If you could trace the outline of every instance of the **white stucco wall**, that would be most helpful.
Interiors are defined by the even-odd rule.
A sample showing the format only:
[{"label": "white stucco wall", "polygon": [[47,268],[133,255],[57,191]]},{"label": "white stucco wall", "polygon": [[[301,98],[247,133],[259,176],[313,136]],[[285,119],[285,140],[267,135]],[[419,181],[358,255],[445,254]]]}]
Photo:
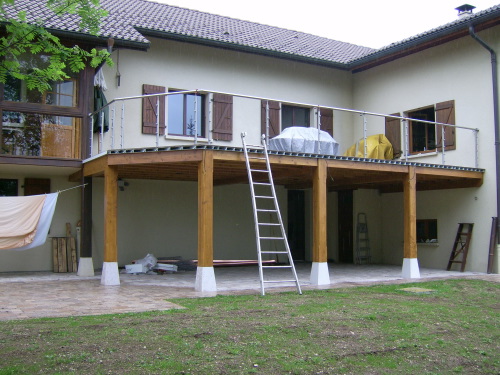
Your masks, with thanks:
[{"label": "white stucco wall", "polygon": [[[191,44],[153,38],[150,50],[146,52],[120,50],[119,63],[112,67],[103,67],[108,87],[106,94],[108,101],[114,98],[142,95],[142,84],[160,85],[170,89],[192,90],[197,89],[217,91],[269,98],[284,101],[326,106],[351,107],[352,82],[350,73],[318,66],[267,57]],[[261,105],[259,100],[234,97],[233,111],[233,140],[215,142],[215,144],[231,146],[241,146],[240,134],[245,130],[248,134],[248,143],[255,144],[259,143],[261,128]],[[141,99],[125,103],[125,127],[124,148],[145,147],[154,147],[156,143],[156,136],[142,134],[141,125]],[[338,112],[334,114],[334,138],[350,137],[345,143],[351,143],[351,115]],[[192,137],[161,137],[160,145],[192,144]],[[121,104],[116,109],[115,149],[120,146],[119,120],[121,116]],[[104,146],[109,148],[111,143],[111,131],[105,134]],[[121,75],[121,85],[117,88],[115,79],[117,68]],[[117,62],[117,52],[113,52],[113,58]],[[198,139],[203,143],[209,139]],[[93,153],[97,153],[97,142]]]},{"label": "white stucco wall", "polygon": [[[426,267],[445,268],[451,252],[459,222],[471,222],[475,223],[467,264],[467,270],[486,272],[491,216],[496,216],[496,190],[494,152],[494,134],[490,54],[469,36],[450,43],[423,51],[417,55],[412,55],[354,75],[354,107],[382,113],[402,112],[448,100],[455,100],[456,125],[479,128],[479,167],[486,170],[483,187],[477,188],[417,192],[417,219],[438,219],[439,246],[435,247],[418,245],[420,265]],[[402,194],[384,194],[381,198],[381,208],[383,261],[387,263],[400,263],[403,251],[402,212],[403,199]],[[474,167],[474,140],[472,133],[459,130],[456,137],[457,149],[446,153],[446,164]],[[479,33],[483,39],[498,51],[500,50],[500,28],[496,27]],[[384,120],[372,118],[368,121],[374,132],[384,133]],[[441,154],[434,156],[410,159],[416,162],[441,163]],[[359,138],[362,133],[356,133]]]}]

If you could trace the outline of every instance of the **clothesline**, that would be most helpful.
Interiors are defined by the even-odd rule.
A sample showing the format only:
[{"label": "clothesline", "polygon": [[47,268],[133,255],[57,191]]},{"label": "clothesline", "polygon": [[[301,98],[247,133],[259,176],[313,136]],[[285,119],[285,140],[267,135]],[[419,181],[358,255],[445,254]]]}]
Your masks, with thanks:
[{"label": "clothesline", "polygon": [[86,183],[84,184],[83,184],[73,187],[62,190],[58,190],[57,193],[60,193],[68,191],[74,189],[82,187],[84,187],[89,184]]}]

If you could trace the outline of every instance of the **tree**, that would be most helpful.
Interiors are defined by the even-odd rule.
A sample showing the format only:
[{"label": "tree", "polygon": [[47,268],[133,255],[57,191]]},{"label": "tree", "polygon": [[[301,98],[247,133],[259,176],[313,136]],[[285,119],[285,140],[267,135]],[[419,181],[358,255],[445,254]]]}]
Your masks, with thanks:
[{"label": "tree", "polygon": [[[76,46],[65,46],[58,37],[49,32],[44,26],[45,20],[41,19],[35,22],[28,22],[26,11],[20,11],[13,17],[9,17],[15,4],[16,0],[0,0],[0,23],[4,25],[4,30],[0,32],[0,83],[6,83],[8,79],[17,79],[25,81],[27,88],[31,90],[46,91],[51,87],[51,82],[63,80],[69,78],[68,72],[76,73],[82,70],[87,66],[96,67],[104,62],[112,66],[110,55],[106,50],[92,49],[88,51]],[[54,12],[56,16],[67,15],[78,15],[80,20],[79,26],[81,31],[94,35],[98,35],[101,21],[108,13],[100,7],[99,0],[45,0],[48,8]],[[26,55],[45,56],[43,63],[36,66],[25,66],[23,59]]]}]

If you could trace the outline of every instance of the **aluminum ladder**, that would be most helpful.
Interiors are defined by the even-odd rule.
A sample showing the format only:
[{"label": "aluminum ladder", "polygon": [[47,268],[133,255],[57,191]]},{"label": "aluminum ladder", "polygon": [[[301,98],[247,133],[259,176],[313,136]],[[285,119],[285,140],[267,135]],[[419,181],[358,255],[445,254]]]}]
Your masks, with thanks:
[{"label": "aluminum ladder", "polygon": [[[255,228],[258,261],[261,290],[261,294],[265,296],[265,284],[270,283],[277,283],[281,284],[290,283],[295,283],[298,294],[302,293],[286,235],[281,216],[275,190],[269,161],[268,152],[266,144],[265,135],[262,134],[261,145],[247,145],[245,141],[246,134],[244,131],[241,135],[247,170],[251,195]],[[290,269],[293,276],[293,279],[264,279],[264,270]],[[274,255],[278,257],[283,254],[287,256],[288,264],[262,265],[262,254]],[[268,250],[262,250],[263,242],[270,245]],[[272,232],[279,228],[280,233],[277,235]],[[274,246],[273,250],[270,249]]]},{"label": "aluminum ladder", "polygon": [[371,252],[369,239],[368,232],[368,228],[367,217],[365,213],[358,213],[357,218],[357,227],[356,231],[357,237],[356,245],[355,264],[369,264],[371,261]]}]

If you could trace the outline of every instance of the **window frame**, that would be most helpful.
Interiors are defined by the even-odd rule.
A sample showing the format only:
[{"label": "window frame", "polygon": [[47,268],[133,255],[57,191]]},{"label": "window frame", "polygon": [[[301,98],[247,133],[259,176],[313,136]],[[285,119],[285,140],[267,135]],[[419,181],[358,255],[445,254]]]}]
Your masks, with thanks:
[{"label": "window frame", "polygon": [[[15,187],[15,194],[7,195],[0,194],[0,196],[19,196],[19,181],[18,179],[4,178],[0,178],[0,184],[2,184],[5,182],[10,183],[14,183]],[[4,188],[2,186],[1,190],[3,191]]]},{"label": "window frame", "polygon": [[[311,108],[309,107],[293,105],[285,103],[282,103],[281,108],[281,118],[280,127],[281,131],[282,131],[287,128],[296,126],[300,127],[304,127],[308,128],[311,127]],[[296,117],[297,117],[297,113],[295,112],[298,110],[306,110],[307,112],[306,118],[307,122],[306,125],[300,125],[296,123],[298,121]],[[288,125],[284,125],[284,109],[286,108],[291,110],[292,120],[292,124]]]},{"label": "window frame", "polygon": [[[183,125],[182,123],[183,134],[177,134],[170,131],[171,127],[169,123],[169,114],[171,109],[170,106],[171,106],[170,101],[171,95],[167,95],[167,112],[166,116],[167,122],[167,127],[166,136],[179,137],[195,137],[195,134],[187,134],[187,107],[188,105],[187,96],[198,96],[201,100],[201,111],[200,118],[201,116],[200,133],[196,136],[202,138],[206,138],[207,131],[206,126],[206,105],[207,95],[203,94],[195,93],[180,93],[177,95],[182,95],[182,109]],[[187,90],[175,89],[168,89],[169,93],[181,92]]]},{"label": "window frame", "polygon": [[[408,125],[409,133],[409,141],[408,139],[409,153],[410,155],[430,153],[436,152],[437,148],[437,128],[435,124],[424,123],[417,121],[412,121],[410,120]],[[411,115],[419,112],[423,114],[424,111],[430,111],[432,108],[433,118],[431,119],[421,119],[419,120],[427,121],[436,122],[436,113],[435,105],[426,106],[404,112],[406,117],[420,119],[417,117],[421,115]],[[416,134],[415,127],[424,127],[425,139],[425,143],[424,150],[414,150],[415,146],[415,140]],[[429,135],[430,134],[429,130],[434,133],[434,148],[428,146],[432,146]],[[429,129],[431,127],[434,129]]]},{"label": "window frame", "polygon": [[[430,243],[435,244],[439,244],[438,231],[438,226],[437,219],[416,219],[417,236],[417,244],[428,244]],[[419,227],[423,227],[423,231],[425,235],[420,240],[419,235]],[[435,234],[433,229],[432,232],[430,228],[431,225],[435,227]]]}]

